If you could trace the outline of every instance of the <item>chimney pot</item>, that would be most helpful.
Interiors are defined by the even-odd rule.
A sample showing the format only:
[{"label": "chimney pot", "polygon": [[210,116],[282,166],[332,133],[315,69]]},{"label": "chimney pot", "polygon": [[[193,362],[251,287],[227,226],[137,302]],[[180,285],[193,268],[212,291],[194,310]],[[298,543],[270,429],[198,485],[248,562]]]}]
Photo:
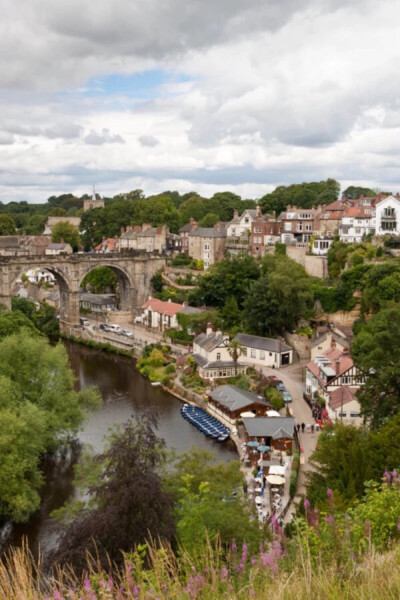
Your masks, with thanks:
[{"label": "chimney pot", "polygon": [[213,330],[212,327],[211,323],[207,323],[206,332],[207,335],[211,334]]}]

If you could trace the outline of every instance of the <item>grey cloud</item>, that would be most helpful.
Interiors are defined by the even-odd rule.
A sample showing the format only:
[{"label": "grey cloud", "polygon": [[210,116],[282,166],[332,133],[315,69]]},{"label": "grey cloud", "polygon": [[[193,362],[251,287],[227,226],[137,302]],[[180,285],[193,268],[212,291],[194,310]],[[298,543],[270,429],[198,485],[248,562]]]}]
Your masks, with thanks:
[{"label": "grey cloud", "polygon": [[[48,89],[66,88],[97,74],[117,69],[126,70],[129,59],[132,71],[138,68],[138,60],[157,60],[181,56],[193,50],[205,48],[224,42],[247,36],[261,30],[275,31],[289,21],[294,13],[311,4],[318,4],[318,0],[249,0],[248,4],[240,0],[163,0],[97,0],[71,0],[62,4],[49,0],[41,0],[40,11],[33,0],[19,0],[18,4],[8,1],[2,15],[3,29],[0,39],[0,66],[2,74],[2,87],[18,89],[42,89],[43,84]],[[17,22],[19,35],[15,40],[15,28],[10,25]]]},{"label": "grey cloud", "polygon": [[0,145],[12,145],[15,141],[15,136],[5,131],[0,131]]},{"label": "grey cloud", "polygon": [[146,147],[154,147],[158,145],[159,144],[159,140],[154,136],[150,135],[143,135],[138,138],[138,139],[141,145]]},{"label": "grey cloud", "polygon": [[101,145],[109,143],[125,143],[125,140],[118,134],[112,134],[109,130],[104,128],[99,134],[92,129],[88,134],[84,136],[84,142],[91,145]]}]

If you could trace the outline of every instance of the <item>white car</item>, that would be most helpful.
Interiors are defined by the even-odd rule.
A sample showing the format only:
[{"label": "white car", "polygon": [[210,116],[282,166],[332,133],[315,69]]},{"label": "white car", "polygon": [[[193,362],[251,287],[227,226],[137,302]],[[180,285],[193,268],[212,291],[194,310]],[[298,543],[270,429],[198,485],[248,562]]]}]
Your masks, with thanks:
[{"label": "white car", "polygon": [[128,329],[125,329],[121,331],[121,334],[127,337],[133,337],[133,333],[132,331]]}]

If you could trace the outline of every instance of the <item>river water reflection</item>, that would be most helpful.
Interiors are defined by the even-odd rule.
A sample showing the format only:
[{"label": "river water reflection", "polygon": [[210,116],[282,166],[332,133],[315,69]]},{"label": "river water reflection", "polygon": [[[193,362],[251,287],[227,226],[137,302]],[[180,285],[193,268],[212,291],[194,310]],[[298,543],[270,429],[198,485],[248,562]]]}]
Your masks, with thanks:
[{"label": "river water reflection", "polygon": [[[90,385],[98,385],[103,398],[102,407],[96,412],[89,414],[78,436],[80,442],[91,445],[95,451],[100,451],[104,445],[104,437],[112,425],[124,423],[131,417],[139,418],[148,409],[155,410],[159,418],[159,435],[165,439],[168,449],[175,449],[178,453],[186,451],[193,445],[215,452],[217,461],[228,461],[238,458],[232,441],[221,444],[207,438],[180,416],[181,402],[173,396],[159,388],[151,386],[149,382],[140,375],[131,359],[90,349],[69,342],[66,344],[71,366],[77,378],[77,384],[80,389]],[[58,535],[57,525],[49,516],[51,511],[61,506],[74,494],[72,465],[77,457],[70,461],[61,460],[58,464],[47,469],[47,480],[42,492],[43,500],[41,510],[26,524],[14,527],[9,543],[16,545],[21,544],[23,536],[27,537],[30,548],[36,554],[39,546],[45,552],[55,546]]]}]

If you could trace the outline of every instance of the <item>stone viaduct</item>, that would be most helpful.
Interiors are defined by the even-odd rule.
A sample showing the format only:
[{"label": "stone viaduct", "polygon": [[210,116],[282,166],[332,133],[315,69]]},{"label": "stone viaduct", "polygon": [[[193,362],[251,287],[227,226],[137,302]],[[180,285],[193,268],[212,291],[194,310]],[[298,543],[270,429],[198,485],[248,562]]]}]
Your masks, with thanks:
[{"label": "stone viaduct", "polygon": [[79,292],[82,280],[93,269],[100,266],[110,267],[116,273],[120,300],[120,308],[134,313],[143,303],[151,293],[150,281],[154,274],[165,265],[165,258],[159,255],[151,255],[138,251],[133,251],[128,253],[114,254],[79,254],[48,256],[0,257],[0,303],[11,309],[11,300],[17,279],[29,269],[39,267],[47,270],[53,274],[59,286],[60,292],[60,330],[67,335],[74,335],[79,329]]}]

